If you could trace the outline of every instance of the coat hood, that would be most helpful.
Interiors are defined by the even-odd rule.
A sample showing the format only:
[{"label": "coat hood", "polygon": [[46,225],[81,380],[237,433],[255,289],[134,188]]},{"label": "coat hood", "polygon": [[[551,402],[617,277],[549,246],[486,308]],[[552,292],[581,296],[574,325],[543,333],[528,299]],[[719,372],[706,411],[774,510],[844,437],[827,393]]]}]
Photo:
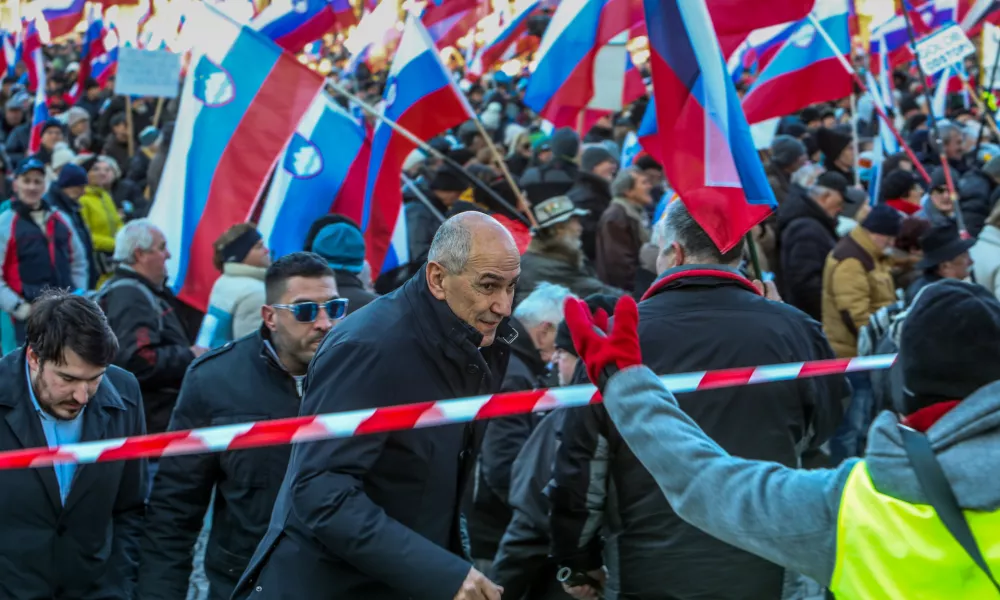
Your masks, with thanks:
[{"label": "coat hood", "polygon": [[[959,504],[964,509],[982,511],[995,511],[1000,509],[1000,478],[989,476],[1000,462],[1000,382],[995,382],[980,389],[962,401],[930,427],[926,434],[954,491]],[[871,428],[865,460],[873,482],[880,492],[909,503],[928,504],[905,452],[898,426],[900,419],[895,413],[883,412],[876,419]]]}]

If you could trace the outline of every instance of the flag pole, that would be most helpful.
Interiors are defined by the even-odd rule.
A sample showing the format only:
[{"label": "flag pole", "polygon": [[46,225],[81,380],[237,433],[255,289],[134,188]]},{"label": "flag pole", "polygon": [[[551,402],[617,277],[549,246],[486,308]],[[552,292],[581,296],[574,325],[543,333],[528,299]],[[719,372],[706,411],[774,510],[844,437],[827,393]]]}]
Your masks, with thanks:
[{"label": "flag pole", "polygon": [[343,96],[355,103],[368,113],[416,145],[425,153],[442,161],[458,171],[474,186],[482,190],[526,225],[530,227],[532,224],[530,220],[484,182],[470,173],[453,159],[435,149],[411,132],[385,116],[379,111],[356,95],[352,93],[338,82],[328,78],[326,83],[334,92]]},{"label": "flag pole", "polygon": [[[997,69],[1000,67],[1000,40],[998,40],[997,47],[994,57],[993,64],[990,76],[989,88],[985,91],[992,95],[995,82]],[[981,144],[981,135],[979,141],[978,139],[974,151],[974,156],[978,156],[978,152]],[[987,117],[988,111],[984,110],[980,120],[982,124]],[[985,27],[982,34],[985,40],[986,33]]]},{"label": "flag pole", "polygon": [[478,115],[473,115],[473,119],[481,136],[483,137],[506,181],[516,195],[518,202],[518,207],[529,219],[533,228],[538,229],[538,224],[522,191],[514,179],[507,165],[495,144],[491,135],[487,132]]},{"label": "flag pole", "polygon": [[445,216],[438,210],[411,178],[404,174],[403,173],[402,178],[404,186],[408,189],[426,206],[433,216],[434,216],[442,222],[446,220]]},{"label": "flag pole", "polygon": [[[843,68],[852,76],[856,85],[864,92],[871,93],[860,76],[840,52],[835,43],[823,27],[814,14],[810,13],[808,19],[831,49]],[[882,121],[887,126],[906,153],[908,157],[925,182],[930,183],[930,177],[910,146],[902,137],[888,116],[878,102],[874,102],[874,107]]]},{"label": "flag pole", "polygon": [[853,171],[854,173],[854,186],[860,186],[860,176],[858,171],[859,163],[858,121],[856,94],[852,92],[850,96],[851,119],[852,129],[852,146],[854,157]]},{"label": "flag pole", "polygon": [[[908,36],[916,65],[921,79],[921,85],[927,105],[928,117],[944,174],[948,193],[955,207],[954,213],[958,227],[963,237],[968,235],[963,216],[960,209],[958,196],[955,183],[952,178],[950,166],[944,148],[944,141],[941,136],[933,108],[933,103],[927,83],[928,79],[921,63],[915,35],[909,11],[904,8],[903,14]],[[947,85],[947,81],[941,81],[938,85]]]}]

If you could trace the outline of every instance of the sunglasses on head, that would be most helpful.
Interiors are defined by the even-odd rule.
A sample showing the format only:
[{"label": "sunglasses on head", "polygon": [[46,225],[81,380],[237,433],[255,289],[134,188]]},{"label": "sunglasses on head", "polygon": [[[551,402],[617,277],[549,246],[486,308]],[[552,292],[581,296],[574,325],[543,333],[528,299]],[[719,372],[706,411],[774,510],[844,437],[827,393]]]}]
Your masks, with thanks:
[{"label": "sunglasses on head", "polygon": [[346,311],[349,303],[348,299],[344,298],[336,298],[324,303],[310,302],[304,302],[293,304],[273,304],[272,308],[282,309],[290,311],[297,322],[306,323],[312,323],[318,318],[320,307],[324,308],[329,318],[333,320],[342,318],[346,315]]}]

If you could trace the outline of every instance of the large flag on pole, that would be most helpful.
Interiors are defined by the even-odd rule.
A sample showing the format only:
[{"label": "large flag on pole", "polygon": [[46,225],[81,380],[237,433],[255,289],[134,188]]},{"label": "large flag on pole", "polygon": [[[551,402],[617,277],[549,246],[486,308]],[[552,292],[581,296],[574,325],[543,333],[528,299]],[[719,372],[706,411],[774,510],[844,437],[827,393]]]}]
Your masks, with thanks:
[{"label": "large flag on pole", "polygon": [[[419,19],[411,16],[407,21],[386,81],[383,115],[425,141],[472,118],[475,113],[441,62],[433,41]],[[374,277],[385,267],[394,231],[400,218],[402,200],[401,187],[402,164],[417,145],[381,121],[374,132],[361,226],[365,234],[366,252]]]},{"label": "large flag on pole", "polygon": [[736,246],[747,232],[767,217],[777,205],[766,177],[719,46],[705,0],[645,0],[645,12],[649,33],[651,70],[655,92],[654,99],[662,162],[666,176],[694,218],[723,253]]},{"label": "large flag on pole", "polygon": [[243,27],[213,9],[203,5],[196,18],[190,18],[186,26],[202,29],[183,90],[171,148],[149,217],[163,230],[171,256],[167,268],[175,277],[171,286],[181,300],[200,310],[206,310],[210,291],[218,274],[212,263],[212,244],[227,228],[248,218],[278,158],[287,145],[302,118],[323,87],[325,80],[250,27]]}]

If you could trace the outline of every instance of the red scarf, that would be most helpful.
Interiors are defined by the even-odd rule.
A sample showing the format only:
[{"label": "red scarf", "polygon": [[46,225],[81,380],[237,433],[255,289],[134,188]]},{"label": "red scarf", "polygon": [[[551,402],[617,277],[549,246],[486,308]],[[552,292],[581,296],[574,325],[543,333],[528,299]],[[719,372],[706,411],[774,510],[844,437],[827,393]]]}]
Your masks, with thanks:
[{"label": "red scarf", "polygon": [[909,216],[913,215],[921,209],[920,205],[912,203],[906,200],[899,198],[901,199],[890,199],[885,201],[885,204]]},{"label": "red scarf", "polygon": [[959,400],[943,402],[930,405],[919,410],[904,418],[902,424],[920,432],[925,433],[929,428],[958,404]]}]

